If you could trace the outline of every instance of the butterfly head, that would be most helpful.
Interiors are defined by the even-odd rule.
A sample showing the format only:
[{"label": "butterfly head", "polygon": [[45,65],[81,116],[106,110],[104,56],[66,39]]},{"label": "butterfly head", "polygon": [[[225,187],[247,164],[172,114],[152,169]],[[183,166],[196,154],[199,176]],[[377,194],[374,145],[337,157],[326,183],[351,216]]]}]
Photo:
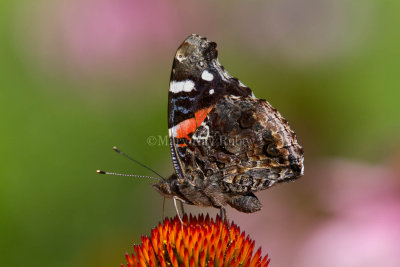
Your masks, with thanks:
[{"label": "butterfly head", "polygon": [[208,39],[199,35],[192,34],[181,44],[176,53],[174,60],[173,69],[174,75],[178,75],[187,76],[188,74],[195,75],[203,72],[213,61],[217,60],[218,52],[216,48],[217,44],[208,40]]},{"label": "butterfly head", "polygon": [[178,175],[174,174],[170,176],[169,179],[161,180],[157,183],[152,185],[155,190],[163,196],[169,198],[173,198],[171,197],[177,196],[176,191],[176,186],[177,176]]}]

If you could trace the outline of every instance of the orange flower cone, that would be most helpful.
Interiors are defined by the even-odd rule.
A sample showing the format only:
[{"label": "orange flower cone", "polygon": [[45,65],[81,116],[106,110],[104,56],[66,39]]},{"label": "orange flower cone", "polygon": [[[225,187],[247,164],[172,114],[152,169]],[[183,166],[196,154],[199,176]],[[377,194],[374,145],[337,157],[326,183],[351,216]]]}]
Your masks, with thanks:
[{"label": "orange flower cone", "polygon": [[240,231],[240,228],[232,222],[230,226],[217,217],[215,221],[207,216],[200,215],[196,217],[191,216],[183,218],[184,223],[183,228],[177,216],[172,219],[166,218],[163,223],[152,229],[150,237],[144,236],[140,245],[134,245],[134,254],[126,254],[127,263],[126,267],[133,267],[160,266],[164,267],[177,266],[191,267],[214,266],[259,266],[268,267],[270,260],[267,255],[262,257],[260,247],[253,255],[254,247],[254,242],[249,237],[245,237],[245,233]]}]

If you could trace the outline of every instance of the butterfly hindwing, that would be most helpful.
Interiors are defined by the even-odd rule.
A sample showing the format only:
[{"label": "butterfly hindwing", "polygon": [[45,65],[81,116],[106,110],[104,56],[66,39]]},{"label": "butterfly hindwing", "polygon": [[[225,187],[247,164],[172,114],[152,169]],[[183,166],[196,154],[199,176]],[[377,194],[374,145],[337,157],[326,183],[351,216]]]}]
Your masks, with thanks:
[{"label": "butterfly hindwing", "polygon": [[297,142],[295,134],[290,128],[286,120],[267,101],[250,97],[242,97],[226,96],[219,100],[207,117],[193,135],[192,141],[188,144],[183,162],[186,162],[186,176],[189,181],[198,179],[203,181],[208,180],[212,183],[219,184],[223,193],[232,194],[245,194],[265,189],[276,183],[290,180],[299,176],[303,171],[302,149]]}]

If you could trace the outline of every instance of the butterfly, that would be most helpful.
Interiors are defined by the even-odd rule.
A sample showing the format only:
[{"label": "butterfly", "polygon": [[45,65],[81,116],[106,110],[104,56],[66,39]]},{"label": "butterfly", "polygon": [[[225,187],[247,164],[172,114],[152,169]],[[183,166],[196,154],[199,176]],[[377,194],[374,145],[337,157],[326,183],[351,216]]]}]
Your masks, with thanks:
[{"label": "butterfly", "polygon": [[224,218],[226,205],[242,212],[249,213],[259,211],[262,205],[254,193],[271,187],[276,184],[297,179],[304,174],[303,151],[288,123],[266,100],[256,98],[251,89],[236,78],[231,76],[218,61],[217,44],[200,35],[192,34],[180,45],[174,57],[168,96],[168,128],[172,160],[175,171],[168,179],[161,180],[152,186],[163,196],[174,199],[175,207],[177,199],[184,204],[218,208]]}]

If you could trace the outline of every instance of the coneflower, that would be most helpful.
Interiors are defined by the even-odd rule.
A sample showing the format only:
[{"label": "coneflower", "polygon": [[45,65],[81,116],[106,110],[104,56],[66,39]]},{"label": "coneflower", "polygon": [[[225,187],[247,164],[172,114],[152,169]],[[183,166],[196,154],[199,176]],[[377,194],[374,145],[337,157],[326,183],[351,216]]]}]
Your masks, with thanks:
[{"label": "coneflower", "polygon": [[217,217],[215,221],[208,216],[199,215],[197,218],[190,215],[190,217],[184,216],[182,225],[177,216],[172,219],[166,218],[162,224],[161,223],[151,231],[151,236],[142,236],[142,243],[139,245],[134,245],[134,254],[126,254],[127,263],[127,267],[163,266],[161,267],[178,266],[192,267],[197,266],[259,266],[268,267],[270,260],[267,255],[262,257],[260,247],[253,255],[254,245],[254,241],[249,238],[249,236],[245,237],[245,233],[240,231],[240,228],[232,222],[230,226],[226,222]]}]

